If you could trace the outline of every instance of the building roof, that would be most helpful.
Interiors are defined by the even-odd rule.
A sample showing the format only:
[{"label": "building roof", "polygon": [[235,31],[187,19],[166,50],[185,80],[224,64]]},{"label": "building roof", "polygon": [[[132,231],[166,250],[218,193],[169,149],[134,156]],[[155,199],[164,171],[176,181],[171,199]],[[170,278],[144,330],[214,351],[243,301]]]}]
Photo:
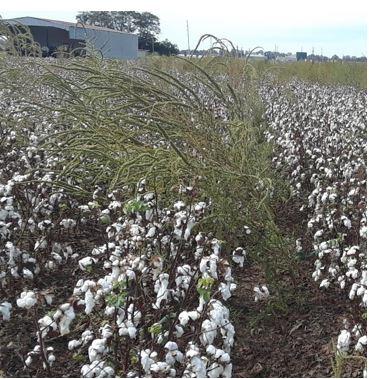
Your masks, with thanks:
[{"label": "building roof", "polygon": [[80,22],[76,23],[64,21],[48,19],[33,17],[26,16],[22,17],[2,20],[9,23],[14,24],[19,23],[28,26],[46,26],[59,28],[67,30],[71,27],[78,27],[88,29],[92,29],[102,31],[106,31],[127,34],[134,34],[130,33],[108,28],[99,26],[91,25],[84,24]]}]

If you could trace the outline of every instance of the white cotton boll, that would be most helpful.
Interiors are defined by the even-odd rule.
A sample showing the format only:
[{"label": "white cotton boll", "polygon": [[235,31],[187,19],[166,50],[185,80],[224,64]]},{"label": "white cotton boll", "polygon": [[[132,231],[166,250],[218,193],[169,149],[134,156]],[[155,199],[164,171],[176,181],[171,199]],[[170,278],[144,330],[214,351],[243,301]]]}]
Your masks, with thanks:
[{"label": "white cotton boll", "polygon": [[[73,321],[75,317],[75,313],[72,305],[68,303],[64,303],[66,304],[61,305],[59,311],[61,313],[56,312],[53,317],[54,319],[55,320],[59,318],[60,318],[59,322],[59,326],[60,334],[64,335],[70,332],[70,325],[72,321]],[[59,317],[56,317],[57,313]]]},{"label": "white cotton boll", "polygon": [[184,236],[183,236],[186,241],[188,240],[191,234],[191,232],[193,228],[196,224],[196,223],[192,217],[191,216],[187,222],[185,231]]},{"label": "white cotton boll", "polygon": [[322,288],[328,288],[330,284],[330,283],[328,279],[323,279],[325,280],[321,280],[323,281],[321,282],[319,287]]},{"label": "white cotton boll", "polygon": [[341,219],[343,223],[346,228],[350,229],[352,226],[350,219],[349,220],[346,216],[342,216]]},{"label": "white cotton boll", "polygon": [[318,239],[320,237],[324,234],[324,230],[318,230],[314,235],[314,240]]},{"label": "white cotton boll", "polygon": [[218,362],[214,362],[208,367],[207,372],[207,376],[210,378],[219,378],[223,372],[223,366],[217,363]]},{"label": "white cotton boll", "polygon": [[110,378],[114,377],[115,372],[113,368],[109,366],[104,366],[101,371],[99,375],[99,377],[106,377]]},{"label": "white cotton boll", "polygon": [[349,250],[347,251],[346,255],[348,256],[355,255],[360,249],[360,247],[355,245],[356,246],[351,246]]},{"label": "white cotton boll", "polygon": [[225,353],[224,350],[220,349],[216,349],[215,356],[216,359],[218,359]]},{"label": "white cotton boll", "polygon": [[61,227],[62,226],[66,229],[70,229],[76,226],[76,221],[72,219],[63,219],[63,220],[59,223]]},{"label": "white cotton boll", "polygon": [[111,326],[107,324],[105,325],[99,329],[101,334],[102,338],[107,339],[108,339],[113,336],[113,332]]},{"label": "white cotton boll", "polygon": [[27,268],[23,268],[22,273],[24,278],[27,279],[32,279],[34,278],[34,274],[28,269]]},{"label": "white cotton boll", "polygon": [[155,363],[155,362],[150,355],[150,350],[148,349],[145,350],[140,352],[141,362],[142,367],[146,374],[149,374],[151,365]]},{"label": "white cotton boll", "polygon": [[175,342],[169,341],[165,344],[164,348],[165,348],[171,351],[176,350],[178,350],[178,346]]},{"label": "white cotton boll", "polygon": [[206,367],[204,361],[199,358],[198,356],[193,356],[195,357],[191,358],[191,364],[197,377],[201,378],[205,378],[207,376],[207,372]]},{"label": "white cotton boll", "polygon": [[349,279],[350,276],[352,279],[357,279],[359,277],[359,273],[358,269],[354,268],[355,267],[350,267],[348,271],[347,270],[346,275]]},{"label": "white cotton boll", "polygon": [[221,283],[220,283],[219,287],[219,291],[220,291],[224,300],[228,300],[232,295],[231,293],[230,286],[229,284]]},{"label": "white cotton boll", "polygon": [[45,316],[39,320],[38,321],[38,325],[39,323],[42,335],[42,336],[44,339],[47,335],[50,327],[51,329],[55,331],[57,329],[57,325],[53,319],[49,316],[47,315]]},{"label": "white cotton boll", "polygon": [[363,352],[364,350],[364,346],[368,345],[367,344],[367,336],[364,336],[360,337],[356,345],[355,344],[355,349],[356,351]]},{"label": "white cotton boll", "polygon": [[30,367],[32,363],[33,359],[32,361],[32,356],[30,355],[26,358],[25,362],[25,366]]},{"label": "white cotton boll", "polygon": [[173,205],[175,206],[173,206],[175,210],[179,211],[185,208],[186,206],[184,202],[182,201],[178,201]]},{"label": "white cotton boll", "polygon": [[207,346],[206,351],[207,353],[211,355],[215,355],[216,351],[216,348],[211,344]]},{"label": "white cotton boll", "polygon": [[128,328],[125,326],[123,326],[119,328],[119,335],[122,336],[127,336],[128,334]]},{"label": "white cotton boll", "polygon": [[47,359],[50,365],[51,366],[52,366],[56,359],[55,355],[53,354],[49,354]]},{"label": "white cotton boll", "polygon": [[347,263],[347,267],[355,267],[356,263],[357,263],[357,259],[355,258],[350,258]]},{"label": "white cotton boll", "polygon": [[46,249],[47,245],[47,240],[45,239],[40,239],[42,240],[37,240],[34,247],[34,251],[41,250],[42,250]]},{"label": "white cotton boll", "polygon": [[366,227],[365,225],[361,227],[359,232],[360,236],[361,237],[365,239],[367,238],[367,225]]},{"label": "white cotton boll", "polygon": [[149,230],[146,235],[146,238],[153,238],[155,236],[156,232],[156,227],[154,226],[152,226]]},{"label": "white cotton boll", "polygon": [[78,340],[72,340],[68,342],[68,350],[73,350],[78,347],[81,346],[82,342]]},{"label": "white cotton boll", "polygon": [[181,338],[184,333],[184,332],[183,328],[179,325],[176,325],[175,327],[176,331],[174,333],[177,338]]},{"label": "white cotton boll", "polygon": [[17,306],[21,308],[24,308],[29,309],[34,306],[37,302],[36,296],[34,292],[33,291],[25,292],[27,291],[23,292],[22,291],[20,299],[17,299]]},{"label": "white cotton boll", "polygon": [[176,362],[176,361],[173,355],[172,356],[172,352],[168,352],[165,357],[165,359],[166,363],[170,366],[173,366]]},{"label": "white cotton boll", "polygon": [[87,330],[84,331],[81,336],[81,340],[84,346],[87,342],[88,342],[94,339],[94,335],[93,332],[87,329]]},{"label": "white cotton boll", "polygon": [[184,355],[181,351],[177,350],[171,353],[174,355],[174,356],[177,362],[182,363],[184,360]]},{"label": "white cotton boll", "polygon": [[137,329],[135,327],[131,326],[127,328],[127,331],[130,338],[132,339],[136,338]]},{"label": "white cotton boll", "polygon": [[337,349],[342,352],[346,352],[350,349],[349,348],[351,341],[351,333],[346,330],[342,330],[338,338],[337,345]]},{"label": "white cotton boll", "polygon": [[131,236],[139,236],[144,230],[143,228],[136,224],[132,224],[130,227],[130,232]]},{"label": "white cotton boll", "polygon": [[91,369],[89,364],[86,364],[82,366],[81,371],[82,377],[87,378],[92,378],[94,374],[93,370]]},{"label": "white cotton boll", "polygon": [[158,373],[160,371],[160,367],[158,363],[153,363],[150,367],[150,371],[155,372],[153,373]]},{"label": "white cotton boll", "polygon": [[365,292],[366,290],[364,286],[360,286],[357,291],[357,293],[356,291],[357,296],[362,296]]},{"label": "white cotton boll", "polygon": [[255,299],[254,297],[255,301],[256,302],[260,300],[264,300],[268,298],[270,294],[268,289],[264,284],[261,288],[261,289],[258,287],[254,287],[253,292],[254,290]]},{"label": "white cotton boll", "polygon": [[232,256],[232,260],[242,268],[244,264],[244,260],[246,255],[246,251],[240,247],[233,251]]},{"label": "white cotton boll", "polygon": [[47,304],[50,305],[52,304],[53,298],[54,296],[51,294],[44,294],[44,297]]},{"label": "white cotton boll", "polygon": [[179,314],[178,318],[180,322],[180,323],[182,326],[186,326],[189,321],[189,316],[187,311],[183,311]]},{"label": "white cotton boll", "polygon": [[223,353],[219,359],[220,362],[226,363],[230,362],[230,355],[228,353],[224,353],[224,355]]},{"label": "white cotton boll", "polygon": [[3,320],[6,321],[10,320],[10,317],[12,306],[9,302],[4,302],[0,304],[0,312],[2,315]]},{"label": "white cotton boll", "polygon": [[356,294],[356,292],[359,286],[357,283],[354,283],[351,288],[350,292],[349,293],[349,299],[352,300],[353,300]]},{"label": "white cotton boll", "polygon": [[108,352],[108,348],[106,346],[106,340],[104,339],[95,339],[89,347],[88,349],[88,353],[90,361],[91,362],[92,362],[100,358],[104,353]]},{"label": "white cotton boll", "polygon": [[95,302],[94,297],[90,289],[88,289],[85,294],[85,299],[84,297],[85,305],[85,312],[86,314],[90,314],[92,311],[95,305]]},{"label": "white cotton boll", "polygon": [[188,315],[191,320],[196,321],[200,316],[199,312],[195,311],[192,311],[188,312]]},{"label": "white cotton boll", "polygon": [[231,378],[232,376],[232,369],[233,365],[230,363],[226,365],[222,374],[222,377],[227,378]]},{"label": "white cotton boll", "polygon": [[200,335],[200,339],[203,345],[207,345],[212,344],[217,334],[217,324],[207,319],[203,321],[202,326],[202,334]]},{"label": "white cotton boll", "polygon": [[86,271],[88,267],[97,262],[97,259],[88,256],[88,257],[83,258],[78,261],[79,266],[82,271]]},{"label": "white cotton boll", "polygon": [[161,303],[162,301],[166,301],[168,299],[169,291],[167,290],[169,283],[169,274],[165,273],[159,275],[159,279],[156,281],[155,285],[159,287],[157,293],[156,303],[152,305],[154,309],[160,309]]}]

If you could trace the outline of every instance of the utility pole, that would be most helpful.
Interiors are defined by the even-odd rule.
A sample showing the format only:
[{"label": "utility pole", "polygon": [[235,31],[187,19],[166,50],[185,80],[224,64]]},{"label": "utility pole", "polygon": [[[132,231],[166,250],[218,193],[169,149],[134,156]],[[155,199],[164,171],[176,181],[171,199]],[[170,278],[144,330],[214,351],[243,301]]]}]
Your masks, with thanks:
[{"label": "utility pole", "polygon": [[186,20],[187,30],[187,34],[188,50],[188,55],[190,55],[190,44],[189,31],[189,27],[188,20]]}]

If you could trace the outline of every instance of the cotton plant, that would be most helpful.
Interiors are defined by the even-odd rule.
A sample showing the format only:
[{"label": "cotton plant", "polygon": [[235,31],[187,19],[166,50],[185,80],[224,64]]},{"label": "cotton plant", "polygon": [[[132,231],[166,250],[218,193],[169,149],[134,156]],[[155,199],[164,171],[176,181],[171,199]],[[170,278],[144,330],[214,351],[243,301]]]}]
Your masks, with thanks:
[{"label": "cotton plant", "polygon": [[[129,346],[129,353],[134,357],[125,374],[129,376],[145,375],[173,376],[203,374],[209,377],[230,375],[232,369],[231,354],[235,333],[225,301],[229,299],[236,287],[232,274],[232,268],[219,241],[212,236],[203,233],[193,234],[193,225],[188,225],[189,220],[198,223],[207,213],[207,203],[199,202],[190,206],[183,200],[177,201],[172,208],[157,208],[155,196],[145,190],[145,184],[141,183],[141,193],[125,207],[116,208],[105,228],[107,243],[93,248],[74,262],[82,278],[76,281],[70,301],[54,306],[54,310],[38,320],[41,336],[45,340],[56,334],[67,336],[73,332],[79,313],[93,322],[94,333],[89,329],[69,339],[66,347],[69,351],[87,355],[88,362],[81,366],[82,377],[111,376],[116,374],[115,368],[108,363],[116,353],[113,341],[119,339]],[[178,224],[178,212],[186,213],[186,220]],[[201,332],[194,342],[190,337],[196,328]],[[147,350],[148,341],[154,342],[155,350]],[[189,309],[177,310],[184,302],[188,304]],[[165,356],[163,360],[158,360],[159,352]],[[147,212],[156,206],[156,213]],[[100,217],[96,207],[94,217]],[[61,245],[56,250],[62,256]],[[184,341],[187,348],[180,348]]]}]

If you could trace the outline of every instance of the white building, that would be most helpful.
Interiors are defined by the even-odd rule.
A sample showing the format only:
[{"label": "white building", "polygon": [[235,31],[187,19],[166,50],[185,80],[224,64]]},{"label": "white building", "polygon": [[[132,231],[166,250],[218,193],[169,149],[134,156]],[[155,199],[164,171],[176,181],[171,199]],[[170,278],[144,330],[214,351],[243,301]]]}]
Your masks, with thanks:
[{"label": "white building", "polygon": [[55,51],[62,46],[73,49],[86,47],[86,43],[90,43],[95,49],[100,51],[104,58],[127,59],[136,59],[138,56],[138,39],[137,35],[106,28],[69,22],[30,17],[21,17],[17,18],[5,20],[4,21],[11,25],[15,25],[19,24],[27,26],[30,30],[35,41],[40,44],[41,48],[47,49],[49,51]]}]

